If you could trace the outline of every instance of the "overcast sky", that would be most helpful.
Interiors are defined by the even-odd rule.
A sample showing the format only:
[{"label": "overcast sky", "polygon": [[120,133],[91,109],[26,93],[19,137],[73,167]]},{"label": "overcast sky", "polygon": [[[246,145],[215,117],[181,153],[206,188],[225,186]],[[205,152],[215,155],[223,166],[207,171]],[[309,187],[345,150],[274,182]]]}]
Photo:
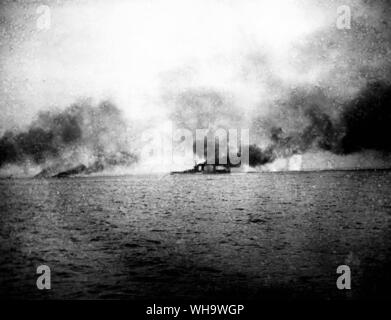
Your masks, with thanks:
[{"label": "overcast sky", "polygon": [[[66,1],[3,1],[1,11],[1,47],[0,51],[1,73],[0,96],[1,124],[3,129],[11,125],[28,122],[37,110],[54,106],[63,107],[81,97],[112,98],[131,116],[144,118],[165,111],[160,104],[161,89],[175,89],[185,86],[208,86],[227,89],[242,97],[244,106],[252,104],[262,94],[262,85],[255,76],[242,79],[247,57],[260,51],[268,57],[268,65],[274,74],[288,81],[315,81],[327,73],[321,65],[299,70],[292,65],[292,47],[323,28],[335,27],[338,3],[331,0],[326,7],[314,1],[209,1],[82,1],[70,0]],[[42,29],[39,24],[46,10],[46,4],[50,11],[50,27]]]}]

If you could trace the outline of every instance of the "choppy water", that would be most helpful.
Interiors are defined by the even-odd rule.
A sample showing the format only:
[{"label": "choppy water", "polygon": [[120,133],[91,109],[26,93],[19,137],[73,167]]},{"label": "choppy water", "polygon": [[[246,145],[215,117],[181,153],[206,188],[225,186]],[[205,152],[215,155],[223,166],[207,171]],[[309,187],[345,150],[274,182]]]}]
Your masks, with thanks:
[{"label": "choppy water", "polygon": [[[99,177],[39,180],[0,180],[0,297],[5,298],[163,298],[238,297],[242,299],[294,297],[345,298],[385,296],[391,283],[391,172],[363,172],[350,172],[271,173],[239,175],[199,175]],[[347,263],[352,269],[352,291],[339,291],[336,287],[336,267]],[[51,269],[52,289],[47,291],[36,290],[36,266],[46,263]]]}]

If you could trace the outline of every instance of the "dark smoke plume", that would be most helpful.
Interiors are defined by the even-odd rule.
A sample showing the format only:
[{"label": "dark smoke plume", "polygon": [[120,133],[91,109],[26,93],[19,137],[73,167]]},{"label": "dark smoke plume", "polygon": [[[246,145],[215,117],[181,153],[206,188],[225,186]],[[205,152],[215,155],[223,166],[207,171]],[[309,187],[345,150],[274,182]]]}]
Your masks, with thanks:
[{"label": "dark smoke plume", "polygon": [[28,162],[39,165],[43,168],[42,175],[50,175],[60,170],[65,170],[81,164],[85,165],[89,172],[100,171],[109,166],[124,165],[129,165],[136,161],[136,157],[130,150],[130,142],[128,132],[128,125],[125,121],[121,111],[112,103],[105,101],[95,107],[87,102],[72,105],[62,111],[47,111],[39,113],[36,119],[25,132],[6,132],[0,139],[0,167],[9,164],[22,164]]},{"label": "dark smoke plume", "polygon": [[[253,118],[250,130],[252,137],[249,148],[249,164],[253,167],[259,166],[272,162],[278,158],[286,158],[296,154],[303,154],[309,151],[323,150],[339,155],[345,155],[357,152],[370,150],[386,153],[391,152],[391,143],[389,139],[391,132],[391,86],[383,81],[371,82],[362,89],[356,97],[348,101],[339,99],[329,94],[324,88],[319,87],[291,89],[283,98],[273,102],[270,113]],[[219,129],[240,128],[244,124],[243,118],[233,102],[222,93],[215,92],[211,90],[189,90],[179,95],[174,101],[174,106],[171,117],[177,126],[193,130],[200,128]],[[260,146],[263,141],[263,147]]]},{"label": "dark smoke plume", "polygon": [[391,152],[391,86],[381,82],[376,82],[368,85],[366,89],[361,92],[359,96],[350,103],[345,110],[342,117],[342,121],[345,127],[345,134],[341,141],[341,150],[344,154],[366,150],[377,150],[386,153]]},{"label": "dark smoke plume", "polygon": [[[323,150],[341,155],[370,150],[387,154],[391,154],[391,143],[389,139],[391,135],[391,86],[385,82],[379,81],[368,84],[353,100],[342,102],[328,97],[324,90],[319,88],[292,90],[285,98],[275,102],[269,114],[253,118],[250,131],[254,132],[249,148],[249,164],[253,167],[264,165],[277,159],[316,150]],[[132,149],[133,141],[129,129],[129,125],[124,119],[121,112],[115,105],[106,101],[95,107],[88,103],[75,104],[62,111],[51,111],[41,112],[25,132],[5,132],[0,139],[0,165],[34,163],[42,169],[41,176],[65,175],[69,172],[90,173],[104,170],[105,168],[117,166],[128,166],[137,161],[137,155]],[[177,124],[188,128],[240,128],[241,117],[230,100],[216,92],[188,91],[180,96],[172,117]],[[256,139],[268,142],[261,145]]]},{"label": "dark smoke plume", "polygon": [[[387,154],[391,152],[391,142],[389,138],[391,134],[391,86],[383,82],[375,82],[367,85],[354,100],[338,105],[336,101],[327,100],[322,92],[317,90],[311,93],[295,92],[284,102],[277,106],[277,112],[273,113],[271,117],[256,120],[254,125],[266,133],[270,143],[264,150],[254,145],[250,149],[250,165],[255,166],[274,161],[278,157],[287,157],[297,154],[302,154],[310,150],[323,150],[343,155],[369,150]],[[342,110],[338,117],[333,116],[329,108],[333,106]]]},{"label": "dark smoke plume", "polygon": [[249,146],[249,166],[254,167],[266,164],[272,162],[276,159],[276,156],[273,152],[272,148],[268,148],[265,150],[263,150],[254,144],[253,144]]}]

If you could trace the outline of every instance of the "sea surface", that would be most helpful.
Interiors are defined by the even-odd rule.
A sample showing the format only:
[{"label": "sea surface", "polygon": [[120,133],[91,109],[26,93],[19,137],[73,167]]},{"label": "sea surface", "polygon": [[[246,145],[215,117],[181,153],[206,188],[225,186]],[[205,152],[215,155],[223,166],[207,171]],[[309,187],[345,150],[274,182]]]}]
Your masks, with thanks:
[{"label": "sea surface", "polygon": [[[330,299],[382,298],[391,296],[391,171],[329,171],[325,172],[267,173],[219,175],[164,175],[109,177],[87,177],[56,179],[26,179],[0,180],[0,298],[25,299],[196,299],[200,298],[265,299],[295,298]],[[38,265],[48,265],[51,271],[51,289],[40,291],[36,286]],[[338,265],[348,265],[351,270],[351,290],[337,290],[336,282],[340,275],[336,272]]]}]

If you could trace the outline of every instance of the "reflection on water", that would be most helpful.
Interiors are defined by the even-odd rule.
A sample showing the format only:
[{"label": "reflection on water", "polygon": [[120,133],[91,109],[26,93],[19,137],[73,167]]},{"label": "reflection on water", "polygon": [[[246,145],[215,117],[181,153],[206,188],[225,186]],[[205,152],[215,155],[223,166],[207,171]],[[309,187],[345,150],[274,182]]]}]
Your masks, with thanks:
[{"label": "reflection on water", "polygon": [[[5,298],[186,298],[209,297],[271,298],[292,297],[349,298],[387,294],[387,287],[390,283],[391,232],[391,172],[355,172],[269,173],[262,174],[99,177],[40,180],[0,180],[0,297]],[[336,290],[337,265],[348,264],[352,270],[352,292]],[[52,289],[47,291],[36,290],[36,267],[41,264],[50,265],[52,276]]]}]

